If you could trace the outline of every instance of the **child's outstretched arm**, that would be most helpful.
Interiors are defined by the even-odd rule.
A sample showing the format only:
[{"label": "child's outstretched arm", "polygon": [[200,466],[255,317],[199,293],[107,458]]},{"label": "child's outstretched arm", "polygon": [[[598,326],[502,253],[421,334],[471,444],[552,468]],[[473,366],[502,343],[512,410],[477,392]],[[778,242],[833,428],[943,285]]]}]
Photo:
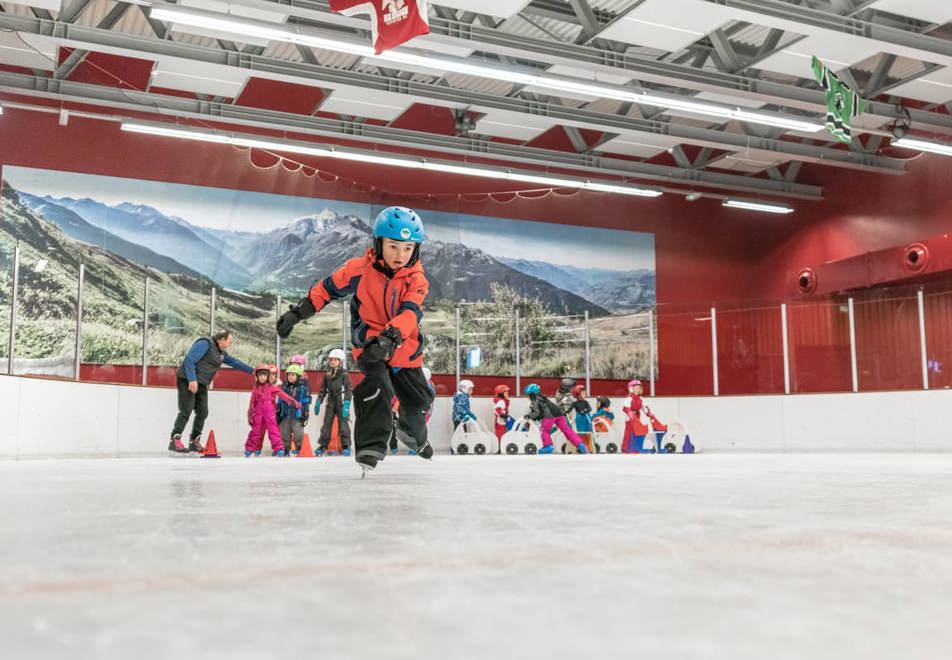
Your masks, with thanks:
[{"label": "child's outstretched arm", "polygon": [[347,261],[343,266],[322,280],[318,280],[311,288],[306,296],[297,304],[289,306],[289,311],[282,315],[277,322],[277,333],[282,338],[287,338],[296,324],[313,316],[331,301],[342,298],[355,292],[359,278],[358,273],[360,265],[364,262],[362,258],[356,258]]},{"label": "child's outstretched arm", "polygon": [[276,385],[272,385],[272,394],[274,394],[290,405],[292,405],[296,408],[300,408],[301,404],[294,398],[289,395],[281,388]]}]

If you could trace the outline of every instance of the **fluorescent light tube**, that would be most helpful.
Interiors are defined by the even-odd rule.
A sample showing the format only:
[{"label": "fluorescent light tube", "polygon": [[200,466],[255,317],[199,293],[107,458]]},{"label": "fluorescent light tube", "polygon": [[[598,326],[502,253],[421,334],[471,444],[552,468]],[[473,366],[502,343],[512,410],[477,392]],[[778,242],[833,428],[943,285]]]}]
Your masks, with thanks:
[{"label": "fluorescent light tube", "polygon": [[399,156],[342,150],[335,147],[312,146],[271,140],[176,128],[169,126],[131,122],[122,122],[121,129],[128,132],[229,145],[247,148],[253,148],[354,161],[389,166],[424,170],[452,174],[539,184],[547,187],[583,189],[601,192],[649,197],[656,197],[662,194],[660,190],[610,183],[523,172],[515,172],[501,167],[460,165]]},{"label": "fluorescent light tube", "polygon": [[550,90],[618,100],[725,119],[735,119],[746,122],[806,132],[816,132],[825,128],[822,124],[804,119],[789,118],[693,100],[662,96],[621,87],[595,84],[580,80],[516,71],[455,59],[418,54],[404,50],[392,50],[376,55],[371,47],[304,34],[279,27],[269,27],[241,18],[168,6],[152,8],[150,15],[154,19],[251,37],[292,43],[341,52],[380,61],[506,81],[518,85],[532,86]]},{"label": "fluorescent light tube", "polygon": [[952,144],[947,144],[937,143],[910,138],[903,138],[892,142],[893,146],[904,148],[918,150],[948,156],[952,156]]},{"label": "fluorescent light tube", "polygon": [[726,199],[721,206],[778,214],[788,214],[793,212],[793,208],[784,204],[759,202],[737,199]]}]

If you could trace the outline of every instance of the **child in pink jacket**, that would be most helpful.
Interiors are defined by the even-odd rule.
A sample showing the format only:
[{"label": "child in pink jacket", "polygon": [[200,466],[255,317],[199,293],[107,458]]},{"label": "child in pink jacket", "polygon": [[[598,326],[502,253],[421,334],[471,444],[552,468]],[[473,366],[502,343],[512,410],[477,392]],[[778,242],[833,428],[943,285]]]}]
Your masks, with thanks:
[{"label": "child in pink jacket", "polygon": [[276,418],[275,396],[279,397],[290,405],[300,409],[300,403],[285,393],[282,388],[269,381],[271,372],[268,364],[258,364],[255,368],[255,375],[256,383],[251,394],[248,411],[248,421],[251,428],[246,441],[244,454],[246,458],[252,455],[260,455],[265,432],[267,431],[274,455],[280,457],[285,456],[281,434]]}]

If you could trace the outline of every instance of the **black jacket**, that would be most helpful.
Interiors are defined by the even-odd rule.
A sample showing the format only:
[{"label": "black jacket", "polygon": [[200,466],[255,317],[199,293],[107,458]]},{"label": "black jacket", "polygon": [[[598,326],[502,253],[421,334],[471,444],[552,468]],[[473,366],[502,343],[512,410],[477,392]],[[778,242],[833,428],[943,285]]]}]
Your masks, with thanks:
[{"label": "black jacket", "polygon": [[343,401],[349,401],[352,397],[352,387],[350,377],[348,372],[342,368],[338,368],[325,373],[319,390],[318,397],[323,404],[326,398],[328,405],[341,406]]},{"label": "black jacket", "polygon": [[530,397],[530,409],[526,417],[532,420],[539,421],[548,418],[556,418],[564,416],[562,411],[559,406],[547,399],[544,395],[538,394],[532,394]]}]

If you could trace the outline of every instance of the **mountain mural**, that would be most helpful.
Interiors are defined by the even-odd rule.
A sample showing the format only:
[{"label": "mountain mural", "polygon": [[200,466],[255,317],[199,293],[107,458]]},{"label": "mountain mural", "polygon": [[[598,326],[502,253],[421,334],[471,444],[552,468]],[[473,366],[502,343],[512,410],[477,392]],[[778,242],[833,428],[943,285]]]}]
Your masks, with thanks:
[{"label": "mountain mural", "polygon": [[547,281],[560,288],[574,293],[615,313],[637,311],[653,306],[656,300],[656,279],[654,271],[646,269],[630,271],[621,271],[593,268],[583,268],[522,259],[513,259],[501,258],[504,263],[521,272]]},{"label": "mountain mural", "polygon": [[252,278],[250,273],[232,260],[218,247],[203,240],[194,230],[190,224],[181,220],[176,221],[150,206],[127,203],[110,206],[89,198],[76,199],[69,197],[57,198],[45,196],[43,200],[73,211],[88,223],[105,230],[127,241],[149,246],[153,251],[174,259],[184,265],[227,287],[239,289],[246,287]]},{"label": "mountain mural", "polygon": [[146,247],[123,239],[104,229],[95,226],[87,222],[75,212],[45,199],[21,192],[18,197],[22,203],[36,214],[60,228],[68,236],[76,240],[95,245],[137,264],[150,267],[162,272],[177,273],[197,278],[201,277],[198,272],[183,265],[173,259],[159,254]]},{"label": "mountain mural", "polygon": [[[264,234],[257,240],[249,243],[237,253],[236,260],[255,275],[251,287],[257,290],[307,289],[317,278],[325,276],[372,245],[372,234],[369,226],[357,216],[341,216],[328,208],[318,214],[298,219],[284,227]],[[483,301],[492,299],[491,283],[506,284],[524,296],[540,299],[553,313],[576,314],[586,311],[597,317],[611,313],[606,308],[534,275],[526,274],[479,250],[461,244],[427,240],[423,247],[422,259],[430,284],[431,300]]]}]

